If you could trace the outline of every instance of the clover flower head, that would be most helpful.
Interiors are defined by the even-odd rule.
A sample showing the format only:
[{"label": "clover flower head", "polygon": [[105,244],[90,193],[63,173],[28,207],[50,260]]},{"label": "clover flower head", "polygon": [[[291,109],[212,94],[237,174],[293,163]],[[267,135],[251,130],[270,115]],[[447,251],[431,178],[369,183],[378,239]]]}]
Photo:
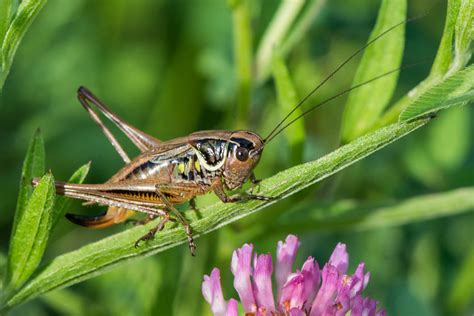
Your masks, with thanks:
[{"label": "clover flower head", "polygon": [[[293,266],[298,248],[300,244],[297,237],[289,234],[284,242],[278,242],[275,270],[274,272],[271,254],[253,254],[253,245],[245,244],[240,248],[234,251],[231,264],[231,270],[234,276],[234,286],[239,296],[242,307],[246,315],[253,316],[343,316],[350,312],[350,316],[385,316],[385,310],[377,310],[377,301],[361,295],[367,284],[371,275],[365,269],[364,263],[360,263],[352,276],[347,274],[349,259],[345,244],[339,243],[335,248],[329,260],[321,270],[315,258],[310,257],[305,261],[301,269],[293,272]],[[214,316],[238,316],[238,301],[234,299],[225,300],[222,291],[220,280],[220,269],[214,268],[209,276],[205,274],[202,286],[203,296],[210,305]],[[275,271],[276,299],[273,294],[272,276]]]}]

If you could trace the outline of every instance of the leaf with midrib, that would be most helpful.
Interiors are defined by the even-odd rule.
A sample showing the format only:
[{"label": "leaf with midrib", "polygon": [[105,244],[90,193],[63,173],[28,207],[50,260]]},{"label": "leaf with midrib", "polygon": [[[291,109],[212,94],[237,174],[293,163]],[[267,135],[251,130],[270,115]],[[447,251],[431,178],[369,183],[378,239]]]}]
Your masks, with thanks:
[{"label": "leaf with midrib", "polygon": [[419,117],[438,110],[456,105],[460,105],[474,100],[474,65],[472,65],[458,72],[439,83],[421,95],[400,114],[399,121],[405,121]]},{"label": "leaf with midrib", "polygon": [[[408,123],[397,123],[368,134],[348,144],[317,160],[296,166],[285,170],[261,182],[259,194],[277,197],[272,201],[251,201],[244,203],[231,203],[227,204],[219,203],[207,207],[202,210],[203,218],[197,220],[192,210],[185,213],[189,218],[193,217],[192,228],[196,237],[214,230],[251,214],[330,176],[335,173],[349,166],[427,123],[430,119],[423,119]],[[71,285],[101,274],[115,266],[121,265],[139,258],[157,253],[186,242],[186,236],[182,227],[169,228],[157,234],[154,240],[147,242],[138,248],[134,248],[134,242],[148,231],[157,222],[154,222],[142,227],[135,227],[55,258],[43,267],[34,278],[9,300],[4,308],[7,309],[41,294],[59,288]]]},{"label": "leaf with midrib", "polygon": [[28,202],[21,218],[13,232],[8,257],[8,268],[7,287],[9,291],[18,289],[22,286],[36,269],[40,262],[45,249],[51,228],[52,210],[55,195],[54,180],[51,174],[47,174],[42,178],[33,192]]},{"label": "leaf with midrib", "polygon": [[[378,80],[352,91],[349,96],[344,109],[341,131],[341,142],[347,143],[366,133],[375,125],[383,111],[388,104],[395,90],[398,76],[398,71],[397,73]],[[404,42],[405,25],[404,24],[395,28],[372,44],[365,49],[353,81],[353,86],[365,81],[369,80],[383,73],[399,68],[402,61]],[[378,15],[376,24],[372,32],[368,41],[370,42],[385,31],[396,25],[405,19],[406,11],[406,0],[383,0]]]}]

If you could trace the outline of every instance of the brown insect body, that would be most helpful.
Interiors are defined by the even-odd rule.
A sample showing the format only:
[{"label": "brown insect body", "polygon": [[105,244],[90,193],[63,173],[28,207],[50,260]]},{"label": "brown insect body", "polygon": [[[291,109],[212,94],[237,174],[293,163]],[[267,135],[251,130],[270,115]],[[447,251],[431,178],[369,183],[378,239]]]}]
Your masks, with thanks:
[{"label": "brown insect body", "polygon": [[[97,216],[90,216],[67,214],[66,217],[76,224],[93,228],[104,228],[124,221],[137,211],[147,213],[148,217],[144,222],[159,216],[164,218],[158,226],[140,240],[150,239],[170,218],[170,212],[185,226],[192,251],[194,251],[194,245],[188,223],[174,206],[191,200],[195,197],[212,191],[224,202],[232,202],[247,199],[268,199],[264,197],[250,194],[227,196],[226,191],[240,188],[247,180],[256,181],[252,171],[259,161],[265,143],[259,135],[249,131],[200,131],[184,137],[162,142],[140,131],[127,123],[111,111],[83,86],[78,89],[79,100],[104,132],[123,159],[126,165],[103,184],[75,184],[56,182],[57,193],[73,198],[81,199],[93,203],[110,206],[105,213]],[[91,107],[89,102],[93,103],[102,113],[119,127],[142,152],[131,161],[118,142]]]}]

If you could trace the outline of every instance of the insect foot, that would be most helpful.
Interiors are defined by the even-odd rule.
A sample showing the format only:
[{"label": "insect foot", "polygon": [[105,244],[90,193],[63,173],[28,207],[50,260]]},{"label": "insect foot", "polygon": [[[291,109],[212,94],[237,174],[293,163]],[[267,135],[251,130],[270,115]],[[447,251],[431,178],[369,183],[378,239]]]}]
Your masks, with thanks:
[{"label": "insect foot", "polygon": [[165,215],[161,221],[154,227],[144,235],[137,240],[134,245],[136,249],[137,248],[138,248],[140,244],[141,241],[147,241],[153,239],[157,232],[162,230],[167,222],[170,221],[170,217],[168,213],[166,216]]}]

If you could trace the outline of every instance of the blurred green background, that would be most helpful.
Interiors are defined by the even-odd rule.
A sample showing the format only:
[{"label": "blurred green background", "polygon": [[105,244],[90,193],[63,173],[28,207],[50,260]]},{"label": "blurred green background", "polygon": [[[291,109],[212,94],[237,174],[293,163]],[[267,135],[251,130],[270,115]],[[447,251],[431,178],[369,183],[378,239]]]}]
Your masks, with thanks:
[{"label": "blurred green background", "polygon": [[[45,137],[47,164],[57,179],[66,179],[82,164],[93,161],[86,183],[103,183],[123,165],[120,158],[77,101],[75,95],[79,85],[87,86],[123,118],[160,139],[169,139],[205,129],[235,129],[237,117],[237,87],[233,49],[232,12],[226,1],[135,1],[49,0],[21,43],[11,71],[0,96],[0,250],[4,255],[7,251],[22,163],[29,139],[39,126]],[[281,230],[257,234],[273,217],[301,203],[318,205],[347,199],[373,203],[393,202],[422,194],[446,191],[474,184],[473,112],[468,106],[444,112],[430,125],[350,168],[319,186],[314,186],[257,214],[198,239],[198,256],[192,259],[185,245],[117,269],[78,285],[43,296],[12,311],[11,315],[58,315],[62,314],[95,315],[194,315],[211,313],[200,292],[202,277],[215,266],[221,267],[225,298],[236,297],[229,268],[232,250],[245,242],[253,242],[259,252],[275,252],[276,242],[294,231]],[[474,309],[473,294],[458,289],[463,280],[473,278],[473,239],[474,215],[469,213],[395,228],[384,228],[363,232],[322,233],[315,230],[299,234],[303,242],[297,262],[301,263],[311,254],[323,265],[338,241],[348,244],[352,269],[362,260],[373,276],[366,292],[380,301],[390,315],[417,315],[472,314]],[[365,43],[377,16],[379,1],[336,0],[327,2],[301,41],[294,47],[286,60],[299,97],[303,97],[345,58]],[[292,155],[283,136],[267,147],[256,173],[261,179],[297,163],[315,159],[338,147],[343,98],[336,102],[305,117],[305,142],[301,157]],[[408,25],[404,61],[408,63],[435,55],[442,32],[446,4],[442,1],[431,9],[429,15]],[[269,80],[253,87],[246,121],[240,124],[263,135],[268,133],[279,119],[273,82]],[[49,243],[45,260],[126,228],[122,226],[96,231],[82,229],[64,220]],[[252,3],[252,23],[255,49],[279,2],[266,0]],[[309,101],[314,104],[350,86],[357,62],[351,62]],[[396,94],[399,98],[428,74],[429,65],[402,71]],[[428,9],[423,1],[409,1],[409,15],[414,16]],[[198,198],[198,206],[216,200],[213,196]],[[81,212],[99,212],[98,207]],[[74,210],[83,208],[76,202]],[[126,143],[132,153],[138,152]]]}]

